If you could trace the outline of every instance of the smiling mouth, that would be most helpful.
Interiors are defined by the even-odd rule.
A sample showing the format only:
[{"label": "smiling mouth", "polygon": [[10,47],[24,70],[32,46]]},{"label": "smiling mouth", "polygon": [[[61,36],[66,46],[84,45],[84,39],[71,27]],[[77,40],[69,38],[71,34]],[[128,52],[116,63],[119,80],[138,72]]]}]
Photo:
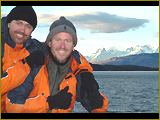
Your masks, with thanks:
[{"label": "smiling mouth", "polygon": [[23,38],[23,35],[19,34],[16,35],[20,38]]},{"label": "smiling mouth", "polygon": [[65,53],[65,51],[57,51],[61,53]]}]

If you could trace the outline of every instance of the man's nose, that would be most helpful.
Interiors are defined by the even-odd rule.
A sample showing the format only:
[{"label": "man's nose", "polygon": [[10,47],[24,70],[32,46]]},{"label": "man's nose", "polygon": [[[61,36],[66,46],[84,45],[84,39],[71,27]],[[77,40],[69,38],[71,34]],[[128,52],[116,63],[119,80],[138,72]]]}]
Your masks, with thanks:
[{"label": "man's nose", "polygon": [[23,24],[20,29],[20,32],[23,33],[25,32],[25,26]]},{"label": "man's nose", "polygon": [[61,43],[61,48],[65,48],[65,41],[62,40]]}]

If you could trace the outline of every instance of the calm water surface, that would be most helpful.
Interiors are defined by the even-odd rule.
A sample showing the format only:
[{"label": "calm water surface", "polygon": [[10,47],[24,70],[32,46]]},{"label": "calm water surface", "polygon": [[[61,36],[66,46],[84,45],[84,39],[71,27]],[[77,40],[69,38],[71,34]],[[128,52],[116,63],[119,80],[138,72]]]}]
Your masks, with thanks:
[{"label": "calm water surface", "polygon": [[[108,98],[109,102],[107,113],[159,113],[159,71],[93,71],[94,75],[100,87],[100,92],[104,94]],[[80,103],[76,102],[76,104],[72,112],[81,113],[86,113],[87,111],[82,107]]]}]

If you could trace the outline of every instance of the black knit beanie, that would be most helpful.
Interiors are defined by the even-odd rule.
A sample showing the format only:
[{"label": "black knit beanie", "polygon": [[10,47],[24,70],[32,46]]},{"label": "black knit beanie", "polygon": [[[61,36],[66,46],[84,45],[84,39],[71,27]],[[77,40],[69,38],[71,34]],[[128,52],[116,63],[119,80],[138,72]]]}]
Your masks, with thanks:
[{"label": "black knit beanie", "polygon": [[57,20],[51,24],[53,25],[50,26],[50,30],[46,40],[46,43],[47,45],[52,38],[53,37],[57,34],[61,32],[65,32],[70,34],[71,36],[72,34],[74,45],[75,47],[77,43],[77,38],[75,26],[68,20],[63,16],[61,16],[59,20]]},{"label": "black knit beanie", "polygon": [[22,20],[28,22],[32,27],[33,25],[33,30],[36,28],[37,24],[37,16],[33,8],[31,7],[33,6],[16,6],[16,7],[12,9],[10,13],[8,14],[7,19],[7,23],[9,23],[13,20]]}]

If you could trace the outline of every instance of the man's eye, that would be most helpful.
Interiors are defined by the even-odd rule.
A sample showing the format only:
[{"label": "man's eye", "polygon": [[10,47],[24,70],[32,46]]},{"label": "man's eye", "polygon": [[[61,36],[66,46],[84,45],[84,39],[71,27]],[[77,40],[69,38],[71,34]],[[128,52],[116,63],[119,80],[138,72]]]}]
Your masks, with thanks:
[{"label": "man's eye", "polygon": [[17,25],[20,25],[20,22],[17,22]]},{"label": "man's eye", "polygon": [[66,43],[70,43],[71,41],[72,40],[68,39],[67,38]]},{"label": "man's eye", "polygon": [[30,29],[31,29],[31,26],[27,25],[27,28]]}]

